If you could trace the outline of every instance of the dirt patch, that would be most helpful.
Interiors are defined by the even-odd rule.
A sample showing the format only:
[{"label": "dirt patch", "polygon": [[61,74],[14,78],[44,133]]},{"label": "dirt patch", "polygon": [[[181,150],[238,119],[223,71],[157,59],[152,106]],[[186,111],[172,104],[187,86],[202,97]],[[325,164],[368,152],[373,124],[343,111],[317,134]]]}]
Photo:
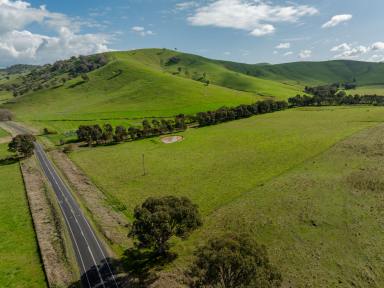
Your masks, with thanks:
[{"label": "dirt patch", "polygon": [[183,141],[184,139],[184,137],[180,136],[176,136],[172,135],[174,136],[166,136],[161,138],[161,141],[165,144],[169,144]]},{"label": "dirt patch", "polygon": [[33,157],[25,160],[21,164],[21,168],[27,193],[28,200],[42,258],[47,279],[51,287],[68,287],[73,281],[74,275],[70,268],[70,261],[65,249],[65,245],[63,241],[65,238],[62,220],[58,215],[58,211],[55,212],[55,208],[48,194],[49,192],[45,183],[45,179],[42,175],[37,165],[35,158]]},{"label": "dirt patch", "polygon": [[84,173],[62,152],[56,150],[50,152],[51,157],[69,183],[76,195],[88,211],[97,226],[98,229],[110,243],[124,247],[128,247],[129,243],[128,235],[129,227],[128,222],[124,215],[112,209],[104,193],[98,189]]},{"label": "dirt patch", "polygon": [[11,136],[7,136],[5,137],[1,137],[0,140],[0,144],[2,144],[11,142],[12,138]]}]

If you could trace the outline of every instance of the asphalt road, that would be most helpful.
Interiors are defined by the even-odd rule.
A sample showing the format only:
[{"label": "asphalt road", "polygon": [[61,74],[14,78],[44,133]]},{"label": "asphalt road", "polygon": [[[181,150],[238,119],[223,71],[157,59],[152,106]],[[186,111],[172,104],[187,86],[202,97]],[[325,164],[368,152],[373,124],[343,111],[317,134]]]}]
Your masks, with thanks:
[{"label": "asphalt road", "polygon": [[[93,287],[117,288],[118,284],[115,277],[111,266],[108,260],[108,256],[105,249],[93,230],[67,186],[61,178],[40,144],[35,142],[35,153],[40,164],[55,193],[68,229],[81,273],[81,282],[83,287]],[[8,125],[20,134],[27,134],[31,132],[12,122],[7,122]]]}]

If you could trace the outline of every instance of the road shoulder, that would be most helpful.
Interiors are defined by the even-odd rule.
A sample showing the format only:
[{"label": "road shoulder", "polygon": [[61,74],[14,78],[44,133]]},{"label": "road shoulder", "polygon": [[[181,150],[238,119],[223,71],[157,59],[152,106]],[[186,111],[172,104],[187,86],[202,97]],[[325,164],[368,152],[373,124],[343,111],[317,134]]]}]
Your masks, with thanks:
[{"label": "road shoulder", "polygon": [[58,209],[49,194],[50,192],[43,176],[34,157],[21,161],[21,169],[23,176],[29,204],[41,254],[47,279],[51,287],[68,287],[76,277],[75,273],[71,272],[76,270],[73,263],[74,259],[70,252],[64,247],[69,247],[70,243],[65,233],[65,226],[60,217]]}]

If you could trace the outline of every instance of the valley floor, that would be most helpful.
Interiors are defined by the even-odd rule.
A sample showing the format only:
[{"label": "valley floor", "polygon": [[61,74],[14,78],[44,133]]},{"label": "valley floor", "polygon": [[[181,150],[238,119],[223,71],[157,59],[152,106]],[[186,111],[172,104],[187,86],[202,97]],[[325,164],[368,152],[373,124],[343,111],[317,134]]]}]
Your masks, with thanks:
[{"label": "valley floor", "polygon": [[[376,126],[384,121],[384,107],[324,107],[319,108],[293,109],[209,127],[189,130],[183,133],[184,141],[165,145],[158,139],[150,139],[113,146],[81,149],[72,153],[71,157],[107,196],[111,207],[122,210],[129,220],[132,216],[133,208],[149,196],[176,195],[187,196],[199,205],[205,220],[204,226],[187,241],[174,243],[179,257],[172,267],[185,267],[190,260],[192,250],[212,235],[229,229],[251,231],[258,241],[267,246],[273,262],[282,270],[286,285],[294,287],[321,287],[338,286],[381,287],[384,281],[381,252],[384,235],[381,231],[380,205],[382,198],[382,183],[379,176],[383,171],[379,164],[384,154],[383,125]],[[142,176],[142,154],[145,155],[146,176]]]}]

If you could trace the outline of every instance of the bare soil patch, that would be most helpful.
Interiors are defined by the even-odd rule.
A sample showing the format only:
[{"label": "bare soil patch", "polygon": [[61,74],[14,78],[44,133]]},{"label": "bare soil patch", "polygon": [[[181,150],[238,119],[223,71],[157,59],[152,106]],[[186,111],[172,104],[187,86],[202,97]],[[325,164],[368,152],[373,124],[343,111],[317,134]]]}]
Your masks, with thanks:
[{"label": "bare soil patch", "polygon": [[55,208],[48,195],[49,191],[47,189],[44,178],[39,169],[34,157],[24,160],[21,164],[21,168],[27,193],[28,200],[42,258],[47,279],[51,287],[68,287],[73,281],[74,275],[70,268],[70,261],[65,248],[64,240],[65,238],[63,224],[58,215],[58,211],[55,212]]},{"label": "bare soil patch", "polygon": [[165,144],[170,144],[183,141],[184,139],[185,138],[181,136],[177,136],[173,135],[171,136],[166,136],[161,138],[161,141]]},{"label": "bare soil patch", "polygon": [[128,235],[129,229],[128,230],[129,225],[124,215],[112,209],[105,194],[96,187],[88,177],[62,152],[55,150],[50,152],[51,157],[57,166],[61,171],[84,206],[89,211],[94,223],[98,229],[109,242],[120,246],[121,247],[128,247],[129,243]]},{"label": "bare soil patch", "polygon": [[2,144],[11,142],[12,138],[11,136],[7,136],[5,137],[1,137],[0,140],[0,144]]}]

